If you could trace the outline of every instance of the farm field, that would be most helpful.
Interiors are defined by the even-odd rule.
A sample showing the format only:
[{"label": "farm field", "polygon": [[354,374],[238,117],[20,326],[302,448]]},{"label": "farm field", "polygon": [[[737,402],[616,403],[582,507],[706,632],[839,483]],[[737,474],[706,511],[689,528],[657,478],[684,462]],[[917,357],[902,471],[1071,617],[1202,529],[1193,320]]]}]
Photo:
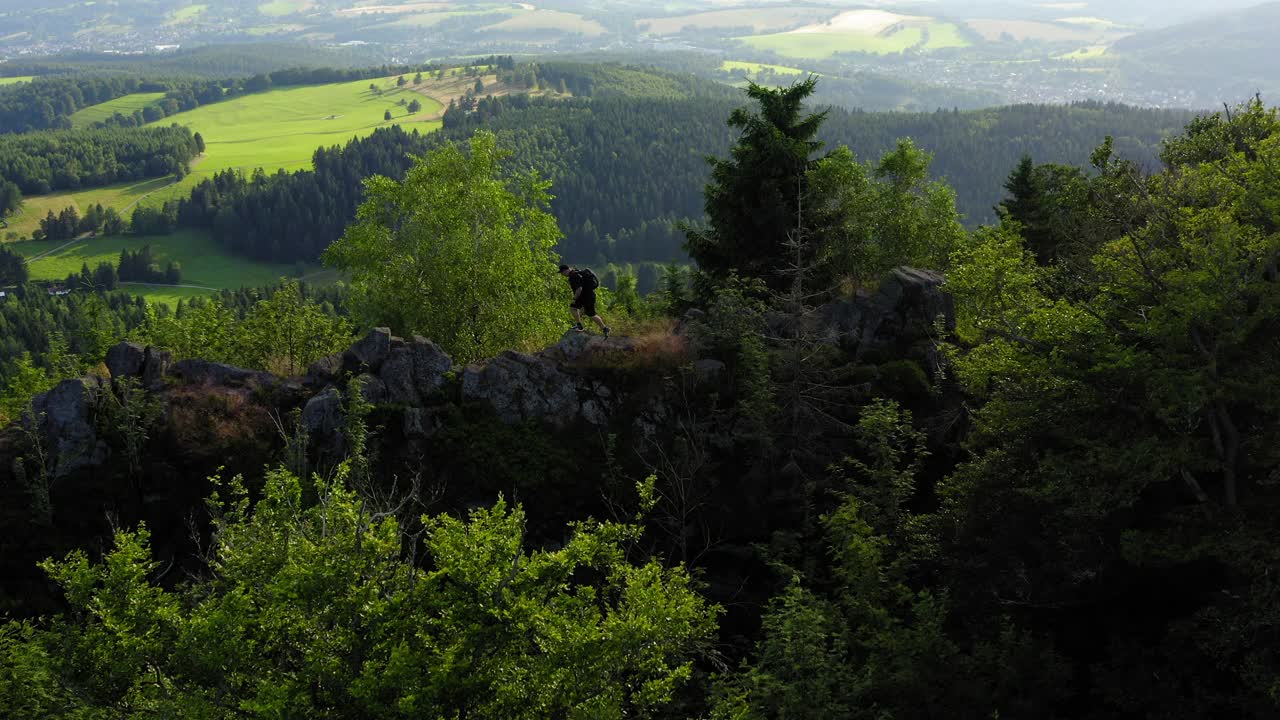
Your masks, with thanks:
[{"label": "farm field", "polygon": [[25,198],[22,208],[19,213],[8,218],[8,227],[0,231],[0,237],[14,231],[21,237],[29,237],[32,231],[39,227],[39,222],[51,211],[57,213],[70,206],[75,207],[82,215],[89,206],[100,203],[105,207],[113,207],[127,216],[126,209],[149,193],[165,188],[172,183],[172,177],[165,177],[133,181],[89,190],[63,192]]},{"label": "farm field", "polygon": [[878,54],[898,53],[913,48],[928,50],[966,46],[970,44],[955,24],[922,16],[906,15],[880,10],[863,9],[840,13],[827,21],[803,26],[786,32],[736,38],[757,50],[771,51],[783,56],[804,59],[821,59],[840,52],[858,52]]},{"label": "farm field", "polygon": [[757,74],[767,71],[779,75],[799,75],[808,72],[800,68],[787,66],[742,61],[727,60],[722,62],[720,70],[731,72],[738,70],[743,70],[750,74]]},{"label": "farm field", "polygon": [[828,7],[769,7],[761,8],[716,10],[691,14],[639,20],[637,25],[649,35],[675,35],[688,28],[695,30],[729,29],[750,27],[755,34],[771,33],[791,29],[802,24],[821,22],[832,17],[836,11]]},{"label": "farm field", "polygon": [[170,23],[174,24],[186,22],[194,19],[207,11],[208,7],[206,4],[194,4],[179,9],[172,12],[170,16]]},{"label": "farm field", "polygon": [[965,22],[969,27],[978,33],[986,40],[995,42],[1007,39],[1018,41],[1066,42],[1090,43],[1118,36],[1109,26],[1103,26],[1021,20],[975,19]]},{"label": "farm field", "polygon": [[[367,135],[377,128],[410,124],[425,132],[437,129],[441,123],[437,118],[444,108],[440,102],[413,90],[411,86],[397,87],[395,76],[372,81],[366,80],[327,85],[287,88],[249,95],[170,116],[160,122],[182,124],[202,134],[207,150],[184,180],[148,197],[144,202],[150,206],[185,195],[198,183],[220,171],[233,168],[248,173],[260,167],[268,171],[309,169],[314,151],[319,147],[344,144],[354,137]],[[398,103],[403,98],[407,102],[417,99],[423,104],[422,112],[412,116]],[[388,109],[395,115],[390,122],[383,119]],[[382,93],[377,95],[368,87],[375,84]]]},{"label": "farm field", "polygon": [[128,116],[141,109],[158,101],[164,97],[164,93],[136,93],[128,95],[103,103],[84,108],[71,115],[72,127],[79,128],[90,126],[95,123],[105,121],[117,113]]},{"label": "farm field", "polygon": [[125,236],[86,238],[68,244],[64,241],[21,242],[10,246],[26,257],[35,257],[56,249],[54,253],[28,264],[32,280],[58,280],[80,270],[86,262],[91,269],[101,262],[116,263],[123,248],[135,251],[149,244],[160,265],[176,260],[182,267],[182,285],[195,287],[124,285],[130,290],[151,299],[174,301],[178,298],[210,294],[213,290],[260,286],[294,275],[297,269],[294,265],[258,263],[228,253],[204,232],[185,230],[164,236],[146,237]]},{"label": "farm field", "polygon": [[505,20],[480,29],[483,32],[520,33],[552,33],[580,34],[590,38],[605,34],[606,29],[596,21],[587,19],[576,14],[552,10],[536,9],[517,11]]},{"label": "farm field", "polygon": [[0,86],[14,84],[22,82],[28,82],[32,80],[33,76],[18,76],[14,77],[0,77]]},{"label": "farm field", "polygon": [[737,38],[754,49],[774,52],[785,57],[800,59],[823,59],[840,52],[857,52],[877,54],[887,54],[901,52],[921,44],[925,40],[923,31],[916,27],[907,27],[886,35],[853,33],[784,33]]}]

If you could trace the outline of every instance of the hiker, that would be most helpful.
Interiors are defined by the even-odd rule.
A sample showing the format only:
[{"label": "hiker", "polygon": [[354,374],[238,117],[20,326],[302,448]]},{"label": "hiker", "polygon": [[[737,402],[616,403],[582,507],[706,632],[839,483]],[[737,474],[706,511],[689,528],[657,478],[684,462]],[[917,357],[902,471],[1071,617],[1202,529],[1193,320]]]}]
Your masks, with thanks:
[{"label": "hiker", "polygon": [[599,285],[599,280],[588,267],[581,270],[562,264],[559,268],[560,274],[568,278],[570,287],[574,294],[574,299],[570,306],[572,310],[575,320],[574,330],[581,331],[585,330],[582,320],[583,314],[592,319],[600,328],[606,339],[610,333],[610,328],[606,326],[602,318],[597,314],[595,290]]}]

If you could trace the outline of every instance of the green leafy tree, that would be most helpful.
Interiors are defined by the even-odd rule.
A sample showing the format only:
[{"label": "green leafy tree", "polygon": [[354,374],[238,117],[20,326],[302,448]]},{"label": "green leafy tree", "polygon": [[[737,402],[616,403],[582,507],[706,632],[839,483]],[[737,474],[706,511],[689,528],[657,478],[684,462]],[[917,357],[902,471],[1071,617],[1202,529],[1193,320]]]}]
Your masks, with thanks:
[{"label": "green leafy tree", "polygon": [[393,118],[391,111],[389,109],[384,112],[384,121],[391,121]]},{"label": "green leafy tree", "polygon": [[320,358],[342,350],[351,343],[352,329],[344,318],[325,313],[319,306],[303,297],[297,281],[284,281],[279,289],[269,298],[255,304],[242,323],[238,331],[239,354],[244,362],[288,376],[298,375],[311,363]]},{"label": "green leafy tree", "polygon": [[524,512],[501,501],[462,520],[443,515],[421,518],[425,568],[405,559],[403,530],[394,513],[378,512],[345,485],[345,463],[330,482],[317,480],[315,504],[305,504],[303,483],[284,470],[268,473],[260,501],[252,509],[239,479],[222,485],[209,502],[215,518],[207,574],[184,589],[166,590],[152,583],[156,568],[146,527],[117,533],[113,549],[98,563],[79,551],[43,565],[65,593],[70,611],[42,633],[17,624],[0,629],[0,640],[10,651],[2,661],[22,691],[0,694],[14,704],[0,710],[58,704],[49,717],[262,717],[393,718],[416,717],[535,718],[556,717],[611,718],[646,716],[666,704],[693,673],[693,660],[708,649],[717,611],[694,593],[688,573],[649,562],[629,563],[624,545],[638,538],[638,527],[580,522],[562,549],[541,552],[524,548]]},{"label": "green leafy tree", "polygon": [[809,175],[809,184],[804,203],[808,226],[812,228],[819,282],[829,284],[849,280],[859,285],[874,281],[892,268],[903,264],[945,270],[952,250],[960,244],[965,236],[952,189],[943,181],[930,181],[928,171],[932,157],[908,140],[900,140],[895,149],[885,154],[875,165],[858,162],[849,148],[841,146],[818,161]]},{"label": "green leafy tree", "polygon": [[408,103],[407,109],[409,114],[415,114],[421,112],[422,108],[422,105],[420,101],[415,99]]},{"label": "green leafy tree", "polygon": [[[1116,239],[1103,239],[1076,273],[1039,266],[1015,224],[982,230],[957,255],[946,285],[958,300],[958,336],[969,351],[955,351],[955,369],[964,384],[982,403],[971,445],[974,455],[943,488],[958,547],[955,572],[981,578],[1005,602],[1036,604],[1052,598],[1123,593],[1091,578],[1153,567],[1171,575],[1196,563],[1222,563],[1234,580],[1206,586],[1200,577],[1176,582],[1192,609],[1174,637],[1148,654],[1121,651],[1097,676],[1103,685],[1159,666],[1162,679],[1139,699],[1111,698],[1116,714],[1142,710],[1188,716],[1266,707],[1273,713],[1280,669],[1254,630],[1274,624],[1272,583],[1261,580],[1278,559],[1270,542],[1279,456],[1272,440],[1280,430],[1280,397],[1272,380],[1280,370],[1280,286],[1275,198],[1280,195],[1280,117],[1257,102],[1200,120],[1166,145],[1166,170],[1148,177],[1111,158],[1109,142],[1096,155],[1095,202],[1128,226]],[[1226,705],[1191,690],[1206,662],[1231,669],[1241,681],[1214,692]],[[982,570],[966,559],[982,556]]]},{"label": "green leafy tree", "polygon": [[367,198],[345,235],[324,253],[325,263],[351,274],[351,306],[364,323],[389,326],[401,332],[426,334],[464,363],[508,349],[551,340],[563,326],[565,290],[556,270],[555,244],[560,236],[554,217],[547,212],[549,184],[532,173],[506,177],[500,169],[503,156],[492,133],[480,132],[471,139],[469,152],[451,143],[416,160],[402,183],[380,176],[366,180]]}]

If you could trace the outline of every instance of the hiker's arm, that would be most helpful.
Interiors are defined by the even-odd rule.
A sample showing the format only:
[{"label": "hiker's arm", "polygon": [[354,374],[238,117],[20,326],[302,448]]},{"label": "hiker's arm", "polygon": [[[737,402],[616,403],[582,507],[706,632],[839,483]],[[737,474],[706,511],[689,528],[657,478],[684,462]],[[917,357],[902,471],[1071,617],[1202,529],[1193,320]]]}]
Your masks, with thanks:
[{"label": "hiker's arm", "polygon": [[574,290],[573,300],[578,300],[581,293],[584,288],[580,286]]}]

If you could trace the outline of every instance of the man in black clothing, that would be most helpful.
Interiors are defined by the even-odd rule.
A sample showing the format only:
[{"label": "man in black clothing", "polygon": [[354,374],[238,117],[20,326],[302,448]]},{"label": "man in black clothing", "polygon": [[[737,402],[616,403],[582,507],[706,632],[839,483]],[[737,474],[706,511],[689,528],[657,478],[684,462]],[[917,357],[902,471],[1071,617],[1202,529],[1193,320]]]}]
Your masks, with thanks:
[{"label": "man in black clothing", "polygon": [[570,306],[575,319],[575,330],[580,331],[585,330],[581,319],[584,314],[595,322],[600,328],[606,339],[610,333],[610,328],[606,326],[602,318],[597,314],[595,293],[594,288],[590,287],[578,270],[562,264],[559,269],[560,273],[568,278],[569,284],[574,295],[574,299]]}]

